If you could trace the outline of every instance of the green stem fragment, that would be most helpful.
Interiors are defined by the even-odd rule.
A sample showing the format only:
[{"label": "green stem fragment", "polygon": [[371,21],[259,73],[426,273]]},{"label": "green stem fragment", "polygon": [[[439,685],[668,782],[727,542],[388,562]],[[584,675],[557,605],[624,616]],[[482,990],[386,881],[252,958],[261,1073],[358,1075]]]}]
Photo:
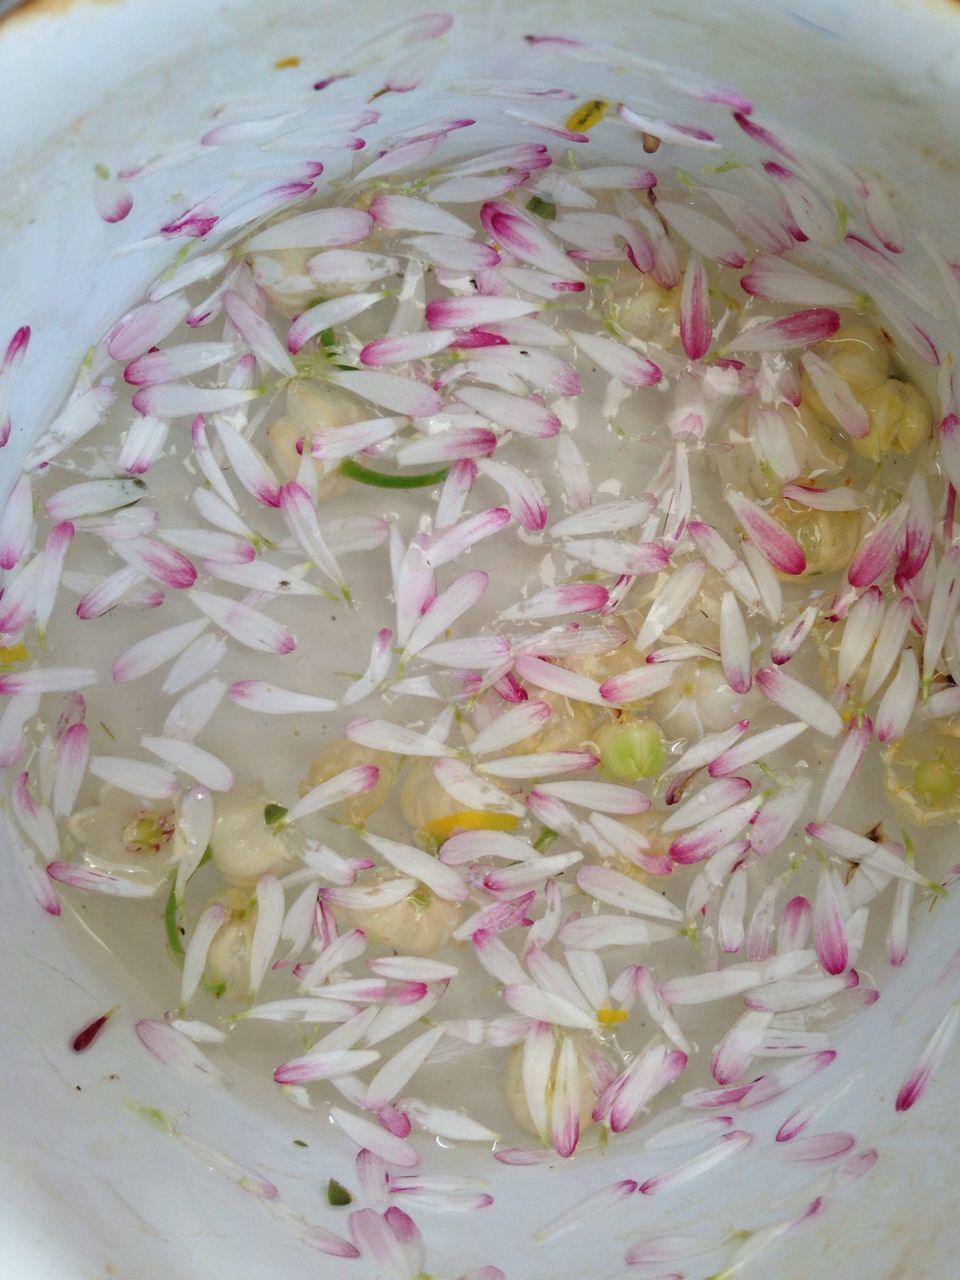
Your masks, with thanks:
[{"label": "green stem fragment", "polygon": [[433,472],[414,475],[389,474],[373,471],[348,458],[340,463],[339,470],[341,474],[352,480],[375,487],[394,489],[409,489],[434,486],[443,482],[450,470],[446,468]]}]

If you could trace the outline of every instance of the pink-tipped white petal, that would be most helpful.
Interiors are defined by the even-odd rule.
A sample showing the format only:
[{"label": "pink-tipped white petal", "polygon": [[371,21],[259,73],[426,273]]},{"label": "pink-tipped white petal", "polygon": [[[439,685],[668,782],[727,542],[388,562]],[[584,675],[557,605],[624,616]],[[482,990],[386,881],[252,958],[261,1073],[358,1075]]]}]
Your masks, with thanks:
[{"label": "pink-tipped white petal", "polygon": [[857,589],[866,588],[892,568],[903,529],[907,519],[908,511],[905,504],[901,504],[879,522],[861,543],[849,566],[847,577],[849,584]]},{"label": "pink-tipped white petal", "polygon": [[848,946],[846,923],[850,912],[844,887],[835,870],[825,866],[821,869],[813,904],[813,926],[814,942],[821,965],[828,974],[835,976],[844,972],[848,965]]},{"label": "pink-tipped white petal", "polygon": [[774,253],[756,255],[751,262],[749,269],[741,278],[741,286],[746,293],[764,300],[812,307],[859,307],[861,301],[855,291],[837,283],[818,276]]},{"label": "pink-tipped white petal", "polygon": [[287,825],[309,815],[341,803],[345,800],[369,791],[376,785],[379,778],[379,769],[373,765],[357,765],[340,772],[307,792],[298,803],[285,814],[282,822]]},{"label": "pink-tipped white petal", "polygon": [[29,546],[34,529],[33,506],[31,483],[28,475],[22,474],[15,482],[6,500],[0,520],[0,568],[8,571],[17,565]]},{"label": "pink-tipped white petal", "polygon": [[727,591],[722,596],[720,619],[720,652],[724,673],[731,689],[740,694],[746,694],[752,686],[750,642],[745,620],[733,592]]},{"label": "pink-tipped white petal", "polygon": [[697,253],[691,251],[685,268],[681,293],[680,314],[680,336],[684,351],[691,360],[698,360],[707,354],[713,335],[710,313],[709,284],[706,271],[702,261]]},{"label": "pink-tipped white petal", "polygon": [[895,1105],[897,1111],[902,1112],[912,1108],[929,1086],[951,1046],[960,1027],[960,1005],[954,1004],[935,1029],[897,1095]]},{"label": "pink-tipped white petal", "polygon": [[859,720],[854,720],[847,726],[842,743],[834,758],[824,779],[816,811],[816,820],[821,823],[833,810],[848,789],[873,736],[873,726],[869,717],[864,716]]},{"label": "pink-tipped white petal", "polygon": [[714,1048],[711,1060],[711,1073],[720,1086],[730,1085],[747,1070],[761,1045],[773,1018],[771,1013],[748,1010],[736,1022]]},{"label": "pink-tipped white petal", "polygon": [[871,424],[867,412],[854,395],[849,385],[833,367],[815,353],[808,351],[801,358],[802,365],[824,405],[848,435],[854,438],[863,438],[869,434]]},{"label": "pink-tipped white petal", "polygon": [[809,779],[797,778],[777,792],[764,803],[753,823],[750,835],[751,844],[756,853],[761,856],[773,851],[786,839],[806,807],[812,784]]},{"label": "pink-tipped white petal", "polygon": [[670,554],[666,548],[654,542],[628,543],[602,538],[567,539],[563,544],[563,552],[575,560],[606,572],[621,575],[643,576],[659,572],[668,563]]},{"label": "pink-tipped white petal", "polygon": [[240,644],[255,651],[279,654],[288,654],[296,648],[296,640],[292,633],[264,614],[240,602],[210,593],[193,590],[190,594],[190,599],[197,609]]},{"label": "pink-tipped white petal", "polygon": [[635,387],[648,387],[657,384],[662,376],[662,371],[655,363],[639,352],[617,341],[600,335],[575,332],[570,335],[575,344],[589,360],[628,386]]},{"label": "pink-tipped white petal", "polygon": [[686,240],[695,252],[721,264],[737,269],[745,265],[746,251],[739,237],[714,218],[690,207],[670,201],[657,200],[657,211],[664,219],[670,228]]},{"label": "pink-tipped white petal", "polygon": [[237,479],[246,491],[258,502],[274,508],[280,504],[280,484],[274,472],[257,449],[240,433],[217,419],[215,423],[219,439],[228,463]]},{"label": "pink-tipped white petal", "polygon": [[364,746],[397,754],[437,757],[451,754],[451,749],[430,736],[384,720],[363,718],[352,721],[344,728],[345,735],[352,741]]},{"label": "pink-tipped white petal", "polygon": [[916,657],[912,649],[905,649],[902,654],[897,672],[880,701],[876,715],[876,730],[878,740],[883,743],[894,742],[905,733],[916,704],[920,688],[920,674]]},{"label": "pink-tipped white petal", "polygon": [[260,251],[304,248],[309,249],[340,246],[358,242],[368,235],[374,224],[374,218],[364,210],[345,207],[316,210],[287,218],[256,234],[245,243],[248,251]]},{"label": "pink-tipped white petal", "polygon": [[807,724],[802,722],[793,722],[754,734],[745,740],[725,750],[710,762],[708,768],[711,777],[718,778],[726,777],[739,772],[743,768],[757,760],[765,759],[791,742],[808,728]]},{"label": "pink-tipped white petal", "polygon": [[758,549],[774,568],[783,574],[792,575],[802,574],[806,568],[806,558],[800,546],[781,524],[755,503],[733,490],[728,490],[725,496],[734,514]]},{"label": "pink-tipped white petal", "polygon": [[837,737],[843,730],[843,722],[837,712],[827,701],[808,686],[788,675],[780,668],[770,667],[756,672],[756,684],[768,699],[777,706],[829,737]]},{"label": "pink-tipped white petal", "polygon": [[414,627],[406,644],[408,654],[415,654],[437,639],[480,600],[487,588],[489,577],[487,573],[478,570],[463,574],[433,600]]},{"label": "pink-tipped white petal", "polygon": [[720,1137],[717,1143],[700,1154],[668,1170],[647,1179],[638,1189],[644,1195],[660,1194],[700,1177],[714,1169],[721,1163],[736,1156],[753,1142],[753,1136],[745,1131],[734,1130]]},{"label": "pink-tipped white petal", "polygon": [[136,1023],[135,1030],[138,1038],[146,1050],[163,1065],[169,1067],[190,1083],[211,1087],[222,1087],[228,1083],[227,1077],[198,1047],[189,1037],[166,1022],[150,1019],[143,1019]]},{"label": "pink-tipped white petal", "polygon": [[71,693],[96,683],[98,678],[96,671],[90,668],[74,667],[47,667],[33,669],[0,676],[0,695],[5,696],[21,694],[40,694],[56,692]]},{"label": "pink-tipped white petal", "polygon": [[832,337],[840,326],[840,316],[832,308],[816,307],[794,313],[775,320],[761,321],[744,328],[734,340],[725,344],[722,350],[727,354],[774,352],[815,345]]},{"label": "pink-tipped white petal", "polygon": [[545,702],[529,699],[500,715],[481,730],[469,744],[469,750],[472,755],[480,756],[495,751],[501,751],[530,736],[542,727],[551,716],[551,709]]},{"label": "pink-tipped white petal", "polygon": [[750,1109],[767,1104],[812,1076],[829,1067],[837,1057],[836,1050],[829,1049],[794,1059],[783,1066],[759,1078],[750,1088],[739,1104],[740,1109]]}]

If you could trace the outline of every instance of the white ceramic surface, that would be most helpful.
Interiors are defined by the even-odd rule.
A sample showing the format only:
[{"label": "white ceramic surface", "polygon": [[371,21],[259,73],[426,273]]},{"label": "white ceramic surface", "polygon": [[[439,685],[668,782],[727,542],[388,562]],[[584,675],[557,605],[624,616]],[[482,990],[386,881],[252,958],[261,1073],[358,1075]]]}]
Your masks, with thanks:
[{"label": "white ceramic surface", "polygon": [[[264,1092],[190,1095],[143,1054],[129,1027],[146,1010],[137,986],[74,929],[40,915],[8,859],[0,859],[0,956],[4,1008],[0,1084],[0,1275],[16,1280],[190,1280],[373,1276],[361,1263],[336,1261],[306,1250],[246,1195],[121,1105],[128,1096],[177,1115],[189,1133],[265,1172],[304,1215],[341,1231],[344,1223],[323,1201],[328,1176],[353,1184],[352,1151],[337,1132]],[[212,155],[182,175],[156,174],[127,222],[112,228],[95,217],[90,200],[91,166],[145,158],[183,138],[195,138],[215,107],[239,97],[302,87],[337,65],[344,50],[398,18],[396,4],[360,0],[122,0],[105,4],[35,4],[0,26],[0,336],[28,321],[36,338],[15,405],[23,431],[0,456],[0,482],[11,482],[14,460],[55,410],[86,347],[169,260],[169,248],[122,258],[114,248],[156,230],[145,208],[165,199],[173,211],[214,184],[223,156]],[[531,74],[525,31],[583,32],[734,84],[767,113],[887,176],[903,218],[921,221],[960,257],[955,211],[960,181],[960,132],[954,107],[960,84],[960,8],[954,3],[802,0],[572,4],[454,5],[457,19],[438,85],[482,67],[499,75]],[[955,1055],[921,1106],[907,1117],[896,1116],[891,1099],[917,1051],[956,990],[914,1009],[917,993],[951,952],[960,929],[960,906],[948,900],[927,920],[902,973],[882,975],[883,999],[839,1036],[840,1059],[796,1098],[799,1104],[861,1064],[866,1075],[830,1118],[882,1152],[874,1173],[830,1202],[826,1214],[743,1274],[790,1280],[945,1280],[955,1273],[960,1231],[952,1205],[952,1180],[960,1171],[960,1115],[953,1106]],[[616,1215],[549,1245],[531,1244],[530,1232],[590,1190],[640,1171],[639,1161],[618,1154],[545,1172],[489,1166],[495,1207],[469,1218],[420,1215],[432,1275],[454,1277],[482,1262],[496,1263],[513,1280],[578,1280],[621,1273],[626,1240],[644,1232],[755,1229],[783,1216],[770,1201],[801,1178],[770,1161],[769,1142],[781,1116],[761,1113],[749,1121],[758,1141],[736,1171],[656,1202],[635,1197]],[[67,1036],[105,1006],[123,1004],[97,1052],[80,1058],[68,1052]],[[430,87],[389,106],[392,129],[450,112]],[[580,66],[574,87],[598,92],[598,70]],[[629,97],[632,71],[603,88],[609,97]],[[713,1268],[692,1263],[683,1267],[687,1280],[702,1280]],[[295,53],[302,66],[278,72],[273,61]]]}]

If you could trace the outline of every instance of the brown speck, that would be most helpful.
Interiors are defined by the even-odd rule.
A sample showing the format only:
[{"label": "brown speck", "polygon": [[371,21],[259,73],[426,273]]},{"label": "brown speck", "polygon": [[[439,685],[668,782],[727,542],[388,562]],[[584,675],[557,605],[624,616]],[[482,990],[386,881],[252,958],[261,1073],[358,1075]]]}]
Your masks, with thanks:
[{"label": "brown speck", "polygon": [[658,151],[661,145],[661,139],[656,135],[643,130],[641,137],[644,152],[648,154],[652,154]]},{"label": "brown speck", "polygon": [[274,67],[279,70],[297,67],[301,64],[301,57],[293,55],[279,59],[274,62]]}]

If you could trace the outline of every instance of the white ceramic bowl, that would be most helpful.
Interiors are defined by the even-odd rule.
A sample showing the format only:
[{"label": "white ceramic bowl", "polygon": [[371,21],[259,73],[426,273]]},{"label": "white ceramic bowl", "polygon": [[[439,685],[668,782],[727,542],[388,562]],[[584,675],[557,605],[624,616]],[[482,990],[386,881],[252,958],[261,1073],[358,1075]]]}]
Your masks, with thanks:
[{"label": "white ceramic bowl", "polygon": [[[186,1132],[274,1180],[283,1200],[309,1219],[344,1232],[343,1213],[325,1205],[325,1182],[331,1175],[354,1187],[353,1152],[337,1130],[264,1091],[188,1094],[137,1045],[130,1024],[148,1009],[138,984],[77,929],[39,914],[10,858],[0,861],[0,945],[5,1009],[0,1074],[0,1274],[13,1280],[194,1280],[381,1275],[373,1264],[319,1256],[184,1145],[150,1127],[122,1104],[128,1097],[178,1116]],[[397,5],[378,0],[138,0],[74,5],[38,0],[0,24],[0,79],[6,111],[0,138],[0,336],[28,321],[36,336],[15,403],[19,431],[0,457],[1,480],[9,487],[18,458],[57,408],[83,352],[168,261],[168,248],[119,257],[113,250],[157,229],[148,209],[201,195],[229,172],[230,157],[218,150],[140,181],[135,211],[119,228],[99,221],[90,204],[92,165],[143,160],[199,133],[216,109],[243,96],[286,95],[342,65],[347,49],[398,20]],[[643,72],[628,64],[613,72],[524,44],[527,32],[580,33],[734,85],[756,102],[758,116],[775,118],[885,177],[904,220],[926,225],[957,256],[956,199],[960,184],[960,134],[954,105],[960,86],[960,8],[946,0],[675,1],[670,5],[557,0],[528,5],[458,3],[444,61],[423,89],[380,102],[391,130],[453,113],[447,85],[466,74],[545,79],[562,74],[579,93],[622,99],[645,86]],[[960,1113],[953,1104],[954,1059],[914,1114],[897,1116],[893,1097],[919,1048],[958,992],[948,984],[917,1002],[954,947],[960,908],[949,900],[924,920],[904,969],[881,975],[882,1000],[838,1035],[838,1062],[792,1095],[789,1109],[818,1096],[856,1069],[863,1073],[830,1114],[828,1128],[850,1130],[881,1155],[870,1177],[828,1196],[823,1213],[742,1274],[798,1280],[843,1274],[847,1280],[944,1280],[955,1273],[960,1234],[951,1186],[960,1169]],[[626,1241],[669,1231],[719,1237],[785,1220],[804,1197],[776,1202],[811,1175],[772,1158],[772,1135],[783,1116],[764,1109],[741,1120],[756,1139],[735,1170],[658,1200],[637,1196],[552,1243],[535,1244],[530,1236],[560,1209],[615,1181],[656,1168],[626,1151],[546,1170],[488,1166],[494,1206],[468,1217],[419,1214],[431,1276],[457,1277],[484,1262],[498,1265],[513,1280],[576,1280],[622,1273]],[[94,1053],[73,1056],[67,1037],[103,1008],[123,1006]],[[675,1266],[689,1280],[700,1280],[720,1267],[725,1251]],[[491,123],[487,101],[483,140],[516,137],[508,120]],[[301,66],[280,70],[274,63],[293,55]],[[466,152],[479,140],[464,136],[454,146]]]}]

